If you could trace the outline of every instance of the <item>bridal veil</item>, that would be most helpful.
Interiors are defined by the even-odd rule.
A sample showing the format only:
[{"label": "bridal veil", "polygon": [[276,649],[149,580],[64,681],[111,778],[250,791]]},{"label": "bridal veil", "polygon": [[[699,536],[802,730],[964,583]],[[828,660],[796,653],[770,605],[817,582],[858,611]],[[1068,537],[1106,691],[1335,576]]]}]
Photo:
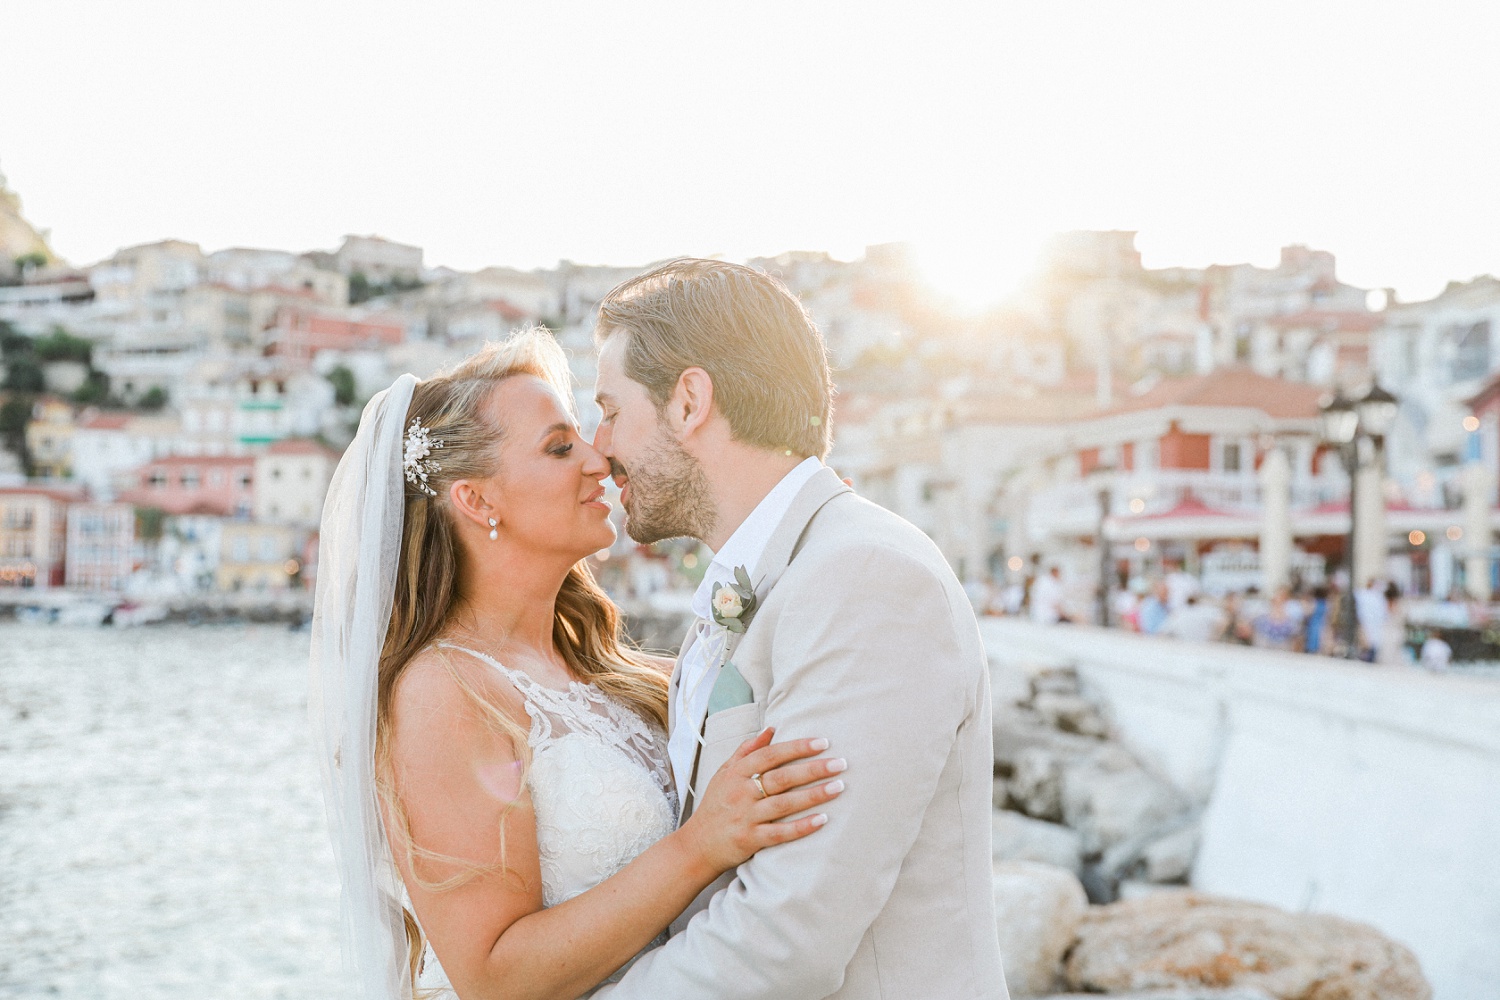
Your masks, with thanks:
[{"label": "bridal veil", "polygon": [[378,663],[391,613],[400,552],[404,507],[403,454],[405,419],[417,378],[407,373],[369,401],[363,412],[356,437],[336,468],[323,510],[311,645],[309,706],[334,851],[341,882],[341,936],[348,995],[363,1000],[411,1000],[407,968],[401,882],[384,832],[375,781],[375,753]]}]

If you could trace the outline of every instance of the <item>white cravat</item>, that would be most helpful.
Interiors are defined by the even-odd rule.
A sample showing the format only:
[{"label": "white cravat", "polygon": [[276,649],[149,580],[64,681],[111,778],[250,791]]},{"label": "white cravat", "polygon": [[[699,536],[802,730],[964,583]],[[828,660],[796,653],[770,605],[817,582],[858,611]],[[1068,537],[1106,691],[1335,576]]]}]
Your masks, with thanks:
[{"label": "white cravat", "polygon": [[711,609],[712,592],[720,585],[732,581],[734,568],[744,566],[755,584],[760,584],[755,572],[766,545],[804,485],[823,465],[815,456],[797,465],[767,494],[715,555],[692,599],[692,608],[698,619],[698,638],[684,657],[677,685],[670,695],[675,701],[675,726],[669,737],[668,750],[680,803],[686,803],[701,725],[723,660],[722,627],[712,624]]}]

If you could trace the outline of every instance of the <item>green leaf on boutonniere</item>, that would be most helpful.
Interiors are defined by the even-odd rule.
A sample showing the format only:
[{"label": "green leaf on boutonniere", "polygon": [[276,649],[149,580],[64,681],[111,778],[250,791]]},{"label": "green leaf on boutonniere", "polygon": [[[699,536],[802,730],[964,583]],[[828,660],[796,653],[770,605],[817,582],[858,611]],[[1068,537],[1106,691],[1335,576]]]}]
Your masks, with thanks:
[{"label": "green leaf on boutonniere", "polygon": [[744,566],[737,566],[733,571],[736,583],[738,583],[742,594],[746,592],[753,594],[753,587],[747,572]]},{"label": "green leaf on boutonniere", "polygon": [[743,634],[746,629],[745,623],[738,619],[724,619],[722,623],[725,628],[729,631],[736,634]]}]

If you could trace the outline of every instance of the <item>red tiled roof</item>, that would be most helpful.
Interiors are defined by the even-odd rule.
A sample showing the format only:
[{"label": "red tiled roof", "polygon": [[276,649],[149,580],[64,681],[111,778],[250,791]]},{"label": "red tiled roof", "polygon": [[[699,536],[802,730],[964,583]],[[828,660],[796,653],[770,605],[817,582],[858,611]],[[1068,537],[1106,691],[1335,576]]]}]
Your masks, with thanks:
[{"label": "red tiled roof", "polygon": [[233,503],[218,503],[196,496],[185,497],[168,492],[144,489],[124,490],[116,497],[120,502],[142,507],[159,509],[169,515],[199,515],[230,516],[235,512]]},{"label": "red tiled roof", "polygon": [[1195,496],[1190,495],[1184,497],[1180,502],[1168,511],[1151,514],[1139,515],[1130,520],[1150,520],[1180,517],[1199,516],[1227,517],[1232,515],[1228,512],[1210,507]]},{"label": "red tiled roof", "polygon": [[100,413],[89,417],[80,422],[79,427],[85,429],[118,430],[123,429],[129,422],[132,415],[123,413]]},{"label": "red tiled roof", "polygon": [[1315,328],[1328,331],[1369,332],[1381,326],[1384,320],[1381,314],[1368,312],[1321,310],[1305,310],[1300,312],[1276,317],[1271,320],[1272,325],[1282,329],[1297,328]]},{"label": "red tiled roof", "polygon": [[0,487],[0,496],[40,496],[56,501],[66,503],[80,502],[86,499],[86,494],[83,487],[61,487],[17,486],[15,487]]},{"label": "red tiled roof", "polygon": [[1317,417],[1319,410],[1319,402],[1326,390],[1319,386],[1261,375],[1248,368],[1237,367],[1218,370],[1209,374],[1164,380],[1142,395],[1116,406],[1100,416],[1172,407],[1242,407],[1258,409],[1273,417],[1288,419]]},{"label": "red tiled roof", "polygon": [[235,466],[253,467],[255,459],[253,455],[240,455],[196,456],[174,455],[161,457],[142,464],[139,468],[162,466],[177,467],[192,466],[196,467]]},{"label": "red tiled roof", "polygon": [[267,450],[267,454],[280,455],[314,455],[319,454],[336,459],[340,453],[315,440],[305,439],[284,439],[271,444]]}]

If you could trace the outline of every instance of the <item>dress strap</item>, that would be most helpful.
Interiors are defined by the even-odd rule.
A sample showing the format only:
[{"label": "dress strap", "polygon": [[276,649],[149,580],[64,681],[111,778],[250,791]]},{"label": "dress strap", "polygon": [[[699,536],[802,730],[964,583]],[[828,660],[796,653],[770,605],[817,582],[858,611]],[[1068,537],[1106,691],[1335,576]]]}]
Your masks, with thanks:
[{"label": "dress strap", "polygon": [[511,681],[514,686],[528,690],[542,686],[523,671],[507,668],[494,658],[487,654],[464,646],[445,641],[439,641],[432,644],[439,648],[456,650],[467,654],[486,663],[501,673]]}]

